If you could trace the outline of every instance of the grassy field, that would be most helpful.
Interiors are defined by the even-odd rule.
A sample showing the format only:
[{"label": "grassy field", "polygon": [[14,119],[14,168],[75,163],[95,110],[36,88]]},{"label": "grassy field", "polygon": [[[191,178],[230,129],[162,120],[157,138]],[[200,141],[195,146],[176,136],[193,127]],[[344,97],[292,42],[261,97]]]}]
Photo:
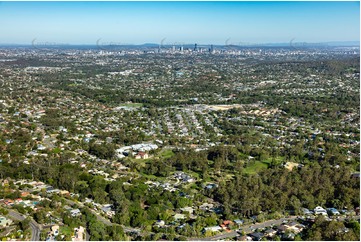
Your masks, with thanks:
[{"label": "grassy field", "polygon": [[[270,164],[271,164],[272,160],[272,158],[269,158],[269,159],[262,161],[250,161],[248,166],[242,171],[247,174],[255,174],[263,169],[267,169]],[[283,157],[275,157],[276,165],[278,165],[282,163],[284,159]]]},{"label": "grassy field", "polygon": [[250,161],[250,165],[247,166],[243,171],[244,173],[249,174],[255,174],[263,169],[269,168],[268,167],[269,163],[265,162],[258,161],[252,162],[254,161]]}]

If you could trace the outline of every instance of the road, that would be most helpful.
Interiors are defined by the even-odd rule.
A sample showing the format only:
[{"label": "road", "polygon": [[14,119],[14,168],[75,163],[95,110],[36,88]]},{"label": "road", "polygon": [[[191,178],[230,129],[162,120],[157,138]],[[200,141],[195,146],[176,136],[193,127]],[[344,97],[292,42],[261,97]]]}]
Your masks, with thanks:
[{"label": "road", "polygon": [[[39,241],[40,239],[40,231],[42,230],[42,226],[37,223],[32,219],[31,218],[29,225],[32,231],[32,234],[31,241]],[[8,215],[12,218],[16,220],[22,221],[26,219],[26,217],[19,213],[15,211],[11,210],[9,210],[9,214]]]},{"label": "road", "polygon": [[[294,217],[287,218],[283,218],[276,220],[270,220],[262,223],[258,223],[249,225],[247,225],[240,227],[239,231],[244,231],[246,234],[251,232],[256,229],[268,227],[275,225],[280,225],[285,220],[289,221],[294,220],[298,217],[296,216],[292,216]],[[191,238],[187,240],[198,241],[209,241],[224,240],[222,239],[237,237],[235,236],[239,235],[237,231],[233,231],[229,232],[210,237],[202,238]]]},{"label": "road", "polygon": [[39,241],[40,239],[40,233],[41,229],[40,225],[35,222],[36,221],[32,220],[30,222],[30,226],[32,230],[32,234],[31,241]]},{"label": "road", "polygon": [[[275,225],[279,225],[283,223],[283,221],[293,221],[297,219],[297,216],[292,216],[288,218],[283,218],[276,220],[270,220],[265,222],[242,226],[238,231],[241,231],[246,233],[247,234],[252,232],[253,230],[267,228],[265,227],[270,227]],[[232,231],[230,232],[221,234],[210,237],[202,238],[191,238],[187,240],[198,241],[210,241],[223,240],[223,239],[236,237],[238,235],[237,231]],[[342,221],[348,219],[359,219],[359,216],[351,216],[347,217],[342,217],[337,220]]]},{"label": "road", "polygon": [[85,230],[85,241],[90,241],[90,235],[86,229]]}]

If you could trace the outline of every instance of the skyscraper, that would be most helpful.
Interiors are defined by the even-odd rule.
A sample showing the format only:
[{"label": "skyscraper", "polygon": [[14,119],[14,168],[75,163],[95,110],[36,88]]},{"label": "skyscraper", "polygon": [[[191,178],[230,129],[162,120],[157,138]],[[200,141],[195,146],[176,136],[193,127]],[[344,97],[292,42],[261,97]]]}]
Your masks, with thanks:
[{"label": "skyscraper", "polygon": [[214,52],[214,49],[212,44],[210,48],[209,47],[209,52],[212,53]]}]

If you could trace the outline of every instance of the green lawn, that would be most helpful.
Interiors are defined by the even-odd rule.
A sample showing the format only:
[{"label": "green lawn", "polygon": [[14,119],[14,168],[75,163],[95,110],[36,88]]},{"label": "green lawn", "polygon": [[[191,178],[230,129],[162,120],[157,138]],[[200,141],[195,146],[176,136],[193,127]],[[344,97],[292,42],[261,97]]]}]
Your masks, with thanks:
[{"label": "green lawn", "polygon": [[[244,169],[244,173],[250,174],[254,174],[262,170],[263,169],[268,168],[268,167],[271,163],[272,162],[272,158],[268,158],[267,160],[261,161],[250,161],[248,166]],[[284,158],[285,157],[275,157],[276,165],[280,165],[283,162]]]},{"label": "green lawn", "polygon": [[174,156],[174,152],[172,150],[168,149],[169,150],[165,150],[161,152],[160,153],[160,157],[165,159],[172,158],[170,157]]},{"label": "green lawn", "polygon": [[269,168],[268,167],[269,164],[266,162],[257,161],[253,162],[255,161],[250,161],[249,165],[243,170],[244,173],[249,174],[255,174],[263,169]]},{"label": "green lawn", "polygon": [[[282,163],[284,159],[284,157],[276,157],[275,159],[276,165],[278,165]],[[271,164],[272,160],[271,156],[270,158],[266,159],[268,160],[262,161],[269,164]]]},{"label": "green lawn", "polygon": [[69,228],[71,227],[65,226],[60,226],[59,230],[60,234],[67,235],[68,235],[72,236],[74,232],[74,229]]}]

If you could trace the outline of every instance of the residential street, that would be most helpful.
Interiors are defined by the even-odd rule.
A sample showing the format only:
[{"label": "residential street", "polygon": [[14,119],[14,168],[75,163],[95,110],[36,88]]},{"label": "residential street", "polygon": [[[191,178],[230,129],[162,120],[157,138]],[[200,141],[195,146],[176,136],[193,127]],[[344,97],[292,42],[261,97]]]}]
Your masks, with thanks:
[{"label": "residential street", "polygon": [[[210,237],[202,238],[190,238],[189,240],[194,241],[192,240],[199,241],[211,241],[222,240],[228,238],[236,237],[238,235],[238,231],[241,232],[243,231],[247,234],[252,232],[252,230],[261,229],[266,227],[270,227],[274,225],[279,225],[283,223],[283,221],[292,221],[297,219],[297,216],[292,216],[288,218],[283,218],[276,220],[270,220],[265,222],[242,226],[239,230],[221,234]],[[346,219],[347,218],[357,219],[360,217],[356,216],[353,216],[349,217],[342,217],[338,220],[342,221]]]},{"label": "residential street", "polygon": [[[251,230],[268,227],[274,225],[280,225],[285,220],[289,221],[294,220],[298,217],[297,216],[293,216],[289,218],[283,218],[276,220],[271,220],[261,223],[257,223],[255,224],[242,226],[238,231],[244,231],[245,233],[249,233],[253,231]],[[238,234],[238,232],[236,231],[230,231],[232,232],[225,233],[210,237],[202,238],[191,238],[188,240],[205,241],[213,241],[220,240],[228,238],[236,237]]]}]

